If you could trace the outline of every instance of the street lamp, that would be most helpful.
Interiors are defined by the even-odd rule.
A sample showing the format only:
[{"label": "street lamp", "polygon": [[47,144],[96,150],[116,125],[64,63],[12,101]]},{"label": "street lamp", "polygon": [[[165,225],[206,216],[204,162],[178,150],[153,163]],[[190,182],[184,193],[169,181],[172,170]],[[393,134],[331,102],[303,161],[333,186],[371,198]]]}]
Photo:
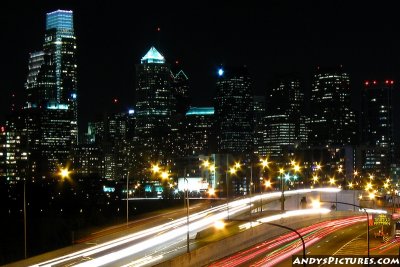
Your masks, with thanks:
[{"label": "street lamp", "polygon": [[227,201],[227,205],[228,221],[229,219],[229,196],[228,191],[229,193],[228,180],[228,172],[232,175],[236,173],[236,168],[234,167],[230,167],[232,168],[228,168],[230,169],[226,171],[226,190],[227,188],[226,193]]},{"label": "street lamp", "polygon": [[260,159],[261,168],[260,171],[260,178],[259,176],[260,184],[260,212],[262,212],[263,206],[262,202],[263,194],[263,182],[264,180],[262,175],[264,171],[264,169],[269,167],[270,161],[269,163],[268,158],[264,158],[266,159]]},{"label": "street lamp", "polygon": [[[238,219],[240,220],[234,220],[236,221],[240,221],[253,222],[261,224],[265,224],[274,226],[286,229],[287,230],[291,231],[297,234],[301,240],[302,244],[303,252],[303,259],[306,259],[306,249],[304,240],[301,234],[296,230],[290,227],[279,224],[257,220],[254,221],[250,220],[242,220]],[[305,260],[304,262],[304,266],[306,266]],[[215,227],[217,227],[216,225]]]},{"label": "street lamp", "polygon": [[60,170],[59,175],[64,179],[69,177],[69,170],[67,168],[63,168],[61,169]]},{"label": "street lamp", "polygon": [[[370,256],[370,244],[369,239],[370,241],[369,232],[369,215],[366,209],[366,208],[361,207],[361,206],[345,202],[340,202],[336,201],[337,204],[341,204],[348,205],[355,207],[358,207],[359,209],[363,209],[367,216],[367,251],[368,259]],[[319,201],[322,203],[334,203],[336,202],[330,201]]]},{"label": "street lamp", "polygon": [[200,167],[204,168],[204,169],[206,173],[206,180],[213,189],[215,185],[215,172],[216,168],[214,163],[213,163],[208,160],[203,160],[203,161]]},{"label": "street lamp", "polygon": [[[263,222],[263,223],[274,226],[283,228],[291,231],[296,233],[299,237],[301,239],[303,250],[303,259],[305,260],[306,258],[306,252],[305,243],[303,238],[301,234],[296,230],[290,227],[282,225],[269,222]],[[304,266],[306,266],[306,264],[304,260]]]}]

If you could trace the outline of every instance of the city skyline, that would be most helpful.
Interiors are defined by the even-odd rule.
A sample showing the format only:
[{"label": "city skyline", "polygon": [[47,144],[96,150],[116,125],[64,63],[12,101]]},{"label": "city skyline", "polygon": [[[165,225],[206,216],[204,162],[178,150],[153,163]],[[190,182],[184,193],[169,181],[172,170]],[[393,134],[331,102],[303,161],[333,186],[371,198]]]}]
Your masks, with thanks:
[{"label": "city skyline", "polygon": [[58,9],[72,10],[75,15],[74,25],[77,38],[78,80],[80,124],[84,124],[111,107],[113,98],[118,98],[122,108],[134,107],[135,101],[135,66],[153,44],[164,55],[168,63],[173,64],[178,61],[190,79],[190,94],[194,106],[210,106],[215,95],[216,72],[219,65],[247,65],[254,81],[256,94],[264,94],[268,82],[275,73],[298,72],[307,80],[312,80],[313,70],[319,65],[337,66],[341,64],[350,74],[351,89],[361,91],[361,81],[379,76],[396,80],[400,61],[396,48],[399,41],[395,37],[398,27],[394,22],[390,5],[358,4],[334,1],[319,3],[309,2],[302,4],[278,1],[271,1],[264,10],[255,4],[244,4],[221,2],[212,5],[205,3],[194,10],[180,3],[154,3],[152,10],[140,3],[131,15],[122,2],[118,5],[107,3],[75,3],[71,1],[46,1],[41,5],[20,7],[10,2],[6,6],[7,11],[0,16],[6,27],[5,35],[14,41],[1,44],[7,52],[1,71],[1,89],[2,93],[0,123],[4,123],[5,115],[10,107],[10,95],[15,91],[20,98],[24,90],[23,85],[26,81],[29,52],[39,50],[42,42],[45,13]]}]

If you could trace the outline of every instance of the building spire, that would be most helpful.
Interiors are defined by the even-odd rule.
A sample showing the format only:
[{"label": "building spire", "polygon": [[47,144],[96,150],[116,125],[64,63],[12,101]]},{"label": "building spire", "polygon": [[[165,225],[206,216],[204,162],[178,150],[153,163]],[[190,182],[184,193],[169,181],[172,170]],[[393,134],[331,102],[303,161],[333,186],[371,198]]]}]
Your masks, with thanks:
[{"label": "building spire", "polygon": [[153,45],[144,57],[142,57],[141,61],[142,65],[144,63],[154,63],[163,64],[165,63],[165,59],[161,53],[157,51],[157,50]]}]

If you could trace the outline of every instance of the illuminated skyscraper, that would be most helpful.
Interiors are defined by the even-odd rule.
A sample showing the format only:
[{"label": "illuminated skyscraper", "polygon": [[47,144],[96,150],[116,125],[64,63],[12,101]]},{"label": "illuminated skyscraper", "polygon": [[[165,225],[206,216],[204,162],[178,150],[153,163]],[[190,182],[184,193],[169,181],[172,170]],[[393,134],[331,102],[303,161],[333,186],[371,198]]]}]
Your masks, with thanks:
[{"label": "illuminated skyscraper", "polygon": [[176,112],[179,114],[185,115],[189,108],[189,98],[188,94],[189,88],[189,79],[188,77],[183,70],[180,70],[175,74],[171,72],[172,80],[173,95],[175,99],[176,107]]},{"label": "illuminated skyscraper", "polygon": [[265,125],[266,107],[266,100],[265,96],[254,96],[253,99],[253,109],[254,131],[254,154],[265,157],[266,155],[267,157],[267,152],[264,141],[266,133],[265,131],[266,129]]},{"label": "illuminated skyscraper", "polygon": [[305,125],[304,106],[304,90],[300,81],[295,75],[287,75],[276,79],[267,90],[265,126],[266,130],[265,133],[264,144],[268,155],[272,157],[280,157],[284,156],[284,151],[291,150],[295,147],[306,143],[307,139],[307,134]]},{"label": "illuminated skyscraper", "polygon": [[[175,142],[172,154],[179,157],[185,155],[184,149],[185,143],[185,115],[189,108],[189,104],[190,102],[188,94],[189,88],[189,78],[182,69],[174,70],[176,71],[171,70],[172,92],[174,98],[175,106],[173,110],[174,115],[171,122],[172,138]],[[177,69],[178,65],[176,64],[174,69]]]},{"label": "illuminated skyscraper", "polygon": [[[78,137],[77,98],[77,76],[76,43],[73,25],[73,11],[58,10],[46,14],[46,26],[44,42],[42,51],[34,52],[30,54],[28,67],[29,71],[25,86],[26,90],[26,104],[24,110],[20,115],[22,124],[9,121],[9,132],[15,134],[22,133],[27,141],[23,145],[28,151],[29,172],[34,176],[40,177],[54,174],[60,166],[64,166],[72,160],[73,147],[77,144]],[[8,153],[18,153],[17,148]]]},{"label": "illuminated skyscraper", "polygon": [[213,151],[212,149],[214,117],[214,107],[191,107],[186,114],[185,125],[184,146],[185,156],[197,156],[203,154],[207,155]]},{"label": "illuminated skyscraper", "polygon": [[6,176],[6,157],[7,153],[6,146],[7,146],[6,141],[7,143],[6,135],[6,131],[5,126],[0,125],[0,179],[5,178]]},{"label": "illuminated skyscraper", "polygon": [[175,101],[171,84],[172,80],[169,64],[166,63],[164,56],[157,51],[153,46],[141,60],[141,64],[136,64],[136,79],[137,83],[136,88],[136,131],[138,151],[142,158],[143,163],[158,160],[171,160],[171,156],[173,148],[172,141],[172,118],[175,112]]},{"label": "illuminated skyscraper", "polygon": [[354,111],[352,111],[350,93],[350,79],[348,74],[341,67],[336,69],[318,69],[315,74],[311,92],[310,106],[311,112],[309,128],[310,126],[309,144],[316,146],[343,146],[355,143],[356,131],[356,124]]},{"label": "illuminated skyscraper", "polygon": [[370,80],[364,82],[364,88],[362,94],[361,124],[362,134],[362,142],[364,150],[362,158],[364,159],[362,168],[369,173],[373,173],[377,176],[382,178],[389,177],[391,168],[396,164],[395,149],[394,126],[393,101],[394,80],[388,80],[380,81],[374,80]]},{"label": "illuminated skyscraper", "polygon": [[233,68],[220,68],[218,71],[218,76],[216,85],[217,89],[215,100],[215,111],[217,138],[218,151],[222,153],[227,153],[245,155],[251,155],[253,143],[252,137],[253,133],[253,93],[252,82],[246,66]]}]

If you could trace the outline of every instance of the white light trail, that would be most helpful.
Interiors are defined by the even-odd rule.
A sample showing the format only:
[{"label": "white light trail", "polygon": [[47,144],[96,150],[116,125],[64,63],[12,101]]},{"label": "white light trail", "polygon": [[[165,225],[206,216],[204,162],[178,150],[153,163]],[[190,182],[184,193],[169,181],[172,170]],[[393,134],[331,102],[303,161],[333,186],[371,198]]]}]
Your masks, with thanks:
[{"label": "white light trail", "polygon": [[[53,266],[59,264],[65,263],[72,260],[83,257],[87,258],[93,256],[93,260],[82,263],[76,266],[100,266],[128,256],[132,256],[133,254],[163,243],[175,238],[185,235],[187,230],[186,217],[182,217],[173,221],[141,231],[110,241],[47,261],[33,265],[33,267],[46,266]],[[273,193],[257,195],[252,197],[229,202],[229,208],[227,211],[227,205],[223,204],[189,216],[189,231],[196,231],[204,229],[213,225],[215,221],[224,219],[228,217],[228,211],[230,216],[247,209],[249,204],[257,200],[264,199],[268,199],[272,200],[280,198],[282,192],[273,192]],[[305,189],[285,191],[285,195],[303,194],[315,191],[326,192],[340,192],[339,188],[316,188],[314,189]],[[93,255],[99,253],[105,252],[108,250],[114,250],[112,253],[95,258]],[[294,215],[298,212],[305,212],[303,211],[293,211],[285,213],[283,216],[298,216],[302,214]],[[123,249],[118,248],[119,246],[128,245],[133,242],[137,242],[135,244]]]}]

